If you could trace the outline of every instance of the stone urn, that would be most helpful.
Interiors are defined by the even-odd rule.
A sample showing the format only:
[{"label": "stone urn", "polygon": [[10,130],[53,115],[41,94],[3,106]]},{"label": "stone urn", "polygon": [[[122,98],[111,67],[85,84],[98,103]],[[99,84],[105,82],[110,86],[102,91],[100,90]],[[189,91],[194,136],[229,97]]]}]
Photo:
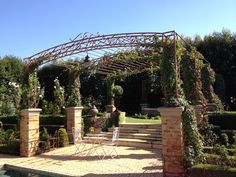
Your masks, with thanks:
[{"label": "stone urn", "polygon": [[91,116],[92,114],[92,117],[96,117],[98,113],[98,110],[94,104],[92,108],[89,112]]}]

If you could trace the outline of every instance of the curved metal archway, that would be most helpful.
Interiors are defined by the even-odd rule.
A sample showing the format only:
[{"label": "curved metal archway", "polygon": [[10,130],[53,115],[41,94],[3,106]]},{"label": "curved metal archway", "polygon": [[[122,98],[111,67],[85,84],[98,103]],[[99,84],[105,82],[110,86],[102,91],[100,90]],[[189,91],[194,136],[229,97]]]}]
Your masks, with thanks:
[{"label": "curved metal archway", "polygon": [[76,54],[103,49],[119,48],[132,47],[137,47],[154,46],[158,41],[162,41],[166,39],[173,40],[173,42],[179,38],[182,39],[175,31],[170,31],[166,32],[147,32],[125,33],[114,34],[102,35],[93,35],[86,33],[77,37],[73,40],[69,42],[59,45],[53,47],[40,52],[32,56],[25,58],[24,60],[27,68],[35,68],[40,65],[52,61]]}]

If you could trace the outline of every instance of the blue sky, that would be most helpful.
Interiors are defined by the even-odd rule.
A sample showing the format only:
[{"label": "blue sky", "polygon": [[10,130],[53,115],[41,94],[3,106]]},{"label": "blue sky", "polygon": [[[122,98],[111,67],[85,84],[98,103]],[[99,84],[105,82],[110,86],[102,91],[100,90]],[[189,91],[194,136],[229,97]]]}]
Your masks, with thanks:
[{"label": "blue sky", "polygon": [[105,34],[125,32],[132,32],[151,31],[162,32],[171,30],[175,30],[180,34],[192,37],[197,34],[203,36],[211,33],[215,31],[221,31],[223,27],[229,29],[233,32],[236,32],[236,0],[143,0],[0,0],[0,57],[11,54],[22,58],[26,57],[53,46],[66,42],[80,34],[85,32]]}]

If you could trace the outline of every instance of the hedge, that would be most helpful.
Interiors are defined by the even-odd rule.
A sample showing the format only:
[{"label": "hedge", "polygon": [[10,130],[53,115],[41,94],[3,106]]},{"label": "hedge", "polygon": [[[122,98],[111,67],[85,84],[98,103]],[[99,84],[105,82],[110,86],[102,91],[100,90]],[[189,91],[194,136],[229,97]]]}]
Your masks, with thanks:
[{"label": "hedge", "polygon": [[[46,127],[48,131],[49,134],[54,134],[55,130],[57,130],[63,126],[66,127],[67,120],[66,119],[66,115],[40,115],[40,119],[39,122],[41,127],[40,128],[40,132],[44,126],[45,127]],[[114,114],[112,119],[104,117],[103,113],[98,113],[98,116],[101,117],[102,121],[102,127],[103,131],[107,131],[108,128],[114,126],[118,126],[118,115]],[[13,116],[0,116],[0,120],[1,122],[2,120],[3,124],[14,124],[16,125],[4,125],[4,129],[12,128],[13,127],[11,126],[17,127],[19,118],[18,114]],[[84,133],[85,133],[89,132],[89,128],[92,126],[91,123],[91,115],[83,115],[82,118],[82,125],[84,128]],[[49,125],[58,125],[58,127],[56,126],[54,127]],[[15,128],[13,128],[13,129],[17,129]]]},{"label": "hedge", "polygon": [[214,125],[219,126],[222,128],[220,129],[227,130],[236,130],[236,112],[223,112],[221,113],[213,113],[209,114],[209,123]]},{"label": "hedge", "polygon": [[4,124],[18,124],[19,116],[17,115],[11,115],[9,116],[0,116],[0,121]]},{"label": "hedge", "polygon": [[187,172],[188,176],[191,177],[236,177],[236,168],[232,168],[224,167],[216,165],[203,164],[199,164],[194,166],[193,167],[188,169]]}]

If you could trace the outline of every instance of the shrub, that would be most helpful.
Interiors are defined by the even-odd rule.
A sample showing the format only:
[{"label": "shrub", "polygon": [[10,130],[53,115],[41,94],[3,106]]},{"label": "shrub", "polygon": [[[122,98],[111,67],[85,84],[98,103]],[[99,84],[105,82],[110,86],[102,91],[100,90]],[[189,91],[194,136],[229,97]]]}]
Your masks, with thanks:
[{"label": "shrub", "polygon": [[68,135],[65,128],[61,128],[58,130],[59,140],[59,145],[60,147],[64,147],[69,145],[69,140]]},{"label": "shrub", "polygon": [[46,125],[66,125],[66,116],[64,115],[40,115],[40,125],[43,125],[41,124]]},{"label": "shrub", "polygon": [[194,167],[188,169],[187,172],[189,176],[190,177],[223,177],[235,177],[236,175],[236,168],[222,167],[222,166],[206,164],[200,164],[193,166]]},{"label": "shrub", "polygon": [[50,142],[49,137],[50,139],[48,132],[46,128],[43,128],[42,132],[40,134],[40,139],[42,142],[41,141],[42,145],[41,149],[42,148],[41,150],[44,151],[49,151],[50,149]]},{"label": "shrub", "polygon": [[220,138],[222,146],[223,145],[228,146],[229,140],[228,135],[226,133],[222,133]]},{"label": "shrub", "polygon": [[219,146],[221,145],[217,145],[213,147],[213,151],[223,159],[227,159],[228,155],[228,152],[225,146],[223,145]]},{"label": "shrub", "polygon": [[201,135],[203,140],[204,146],[214,146],[212,145],[216,144],[218,137],[219,136],[215,133],[218,131],[218,134],[220,130],[216,130],[218,129],[214,126],[210,124],[203,124],[199,127],[199,131]]}]

